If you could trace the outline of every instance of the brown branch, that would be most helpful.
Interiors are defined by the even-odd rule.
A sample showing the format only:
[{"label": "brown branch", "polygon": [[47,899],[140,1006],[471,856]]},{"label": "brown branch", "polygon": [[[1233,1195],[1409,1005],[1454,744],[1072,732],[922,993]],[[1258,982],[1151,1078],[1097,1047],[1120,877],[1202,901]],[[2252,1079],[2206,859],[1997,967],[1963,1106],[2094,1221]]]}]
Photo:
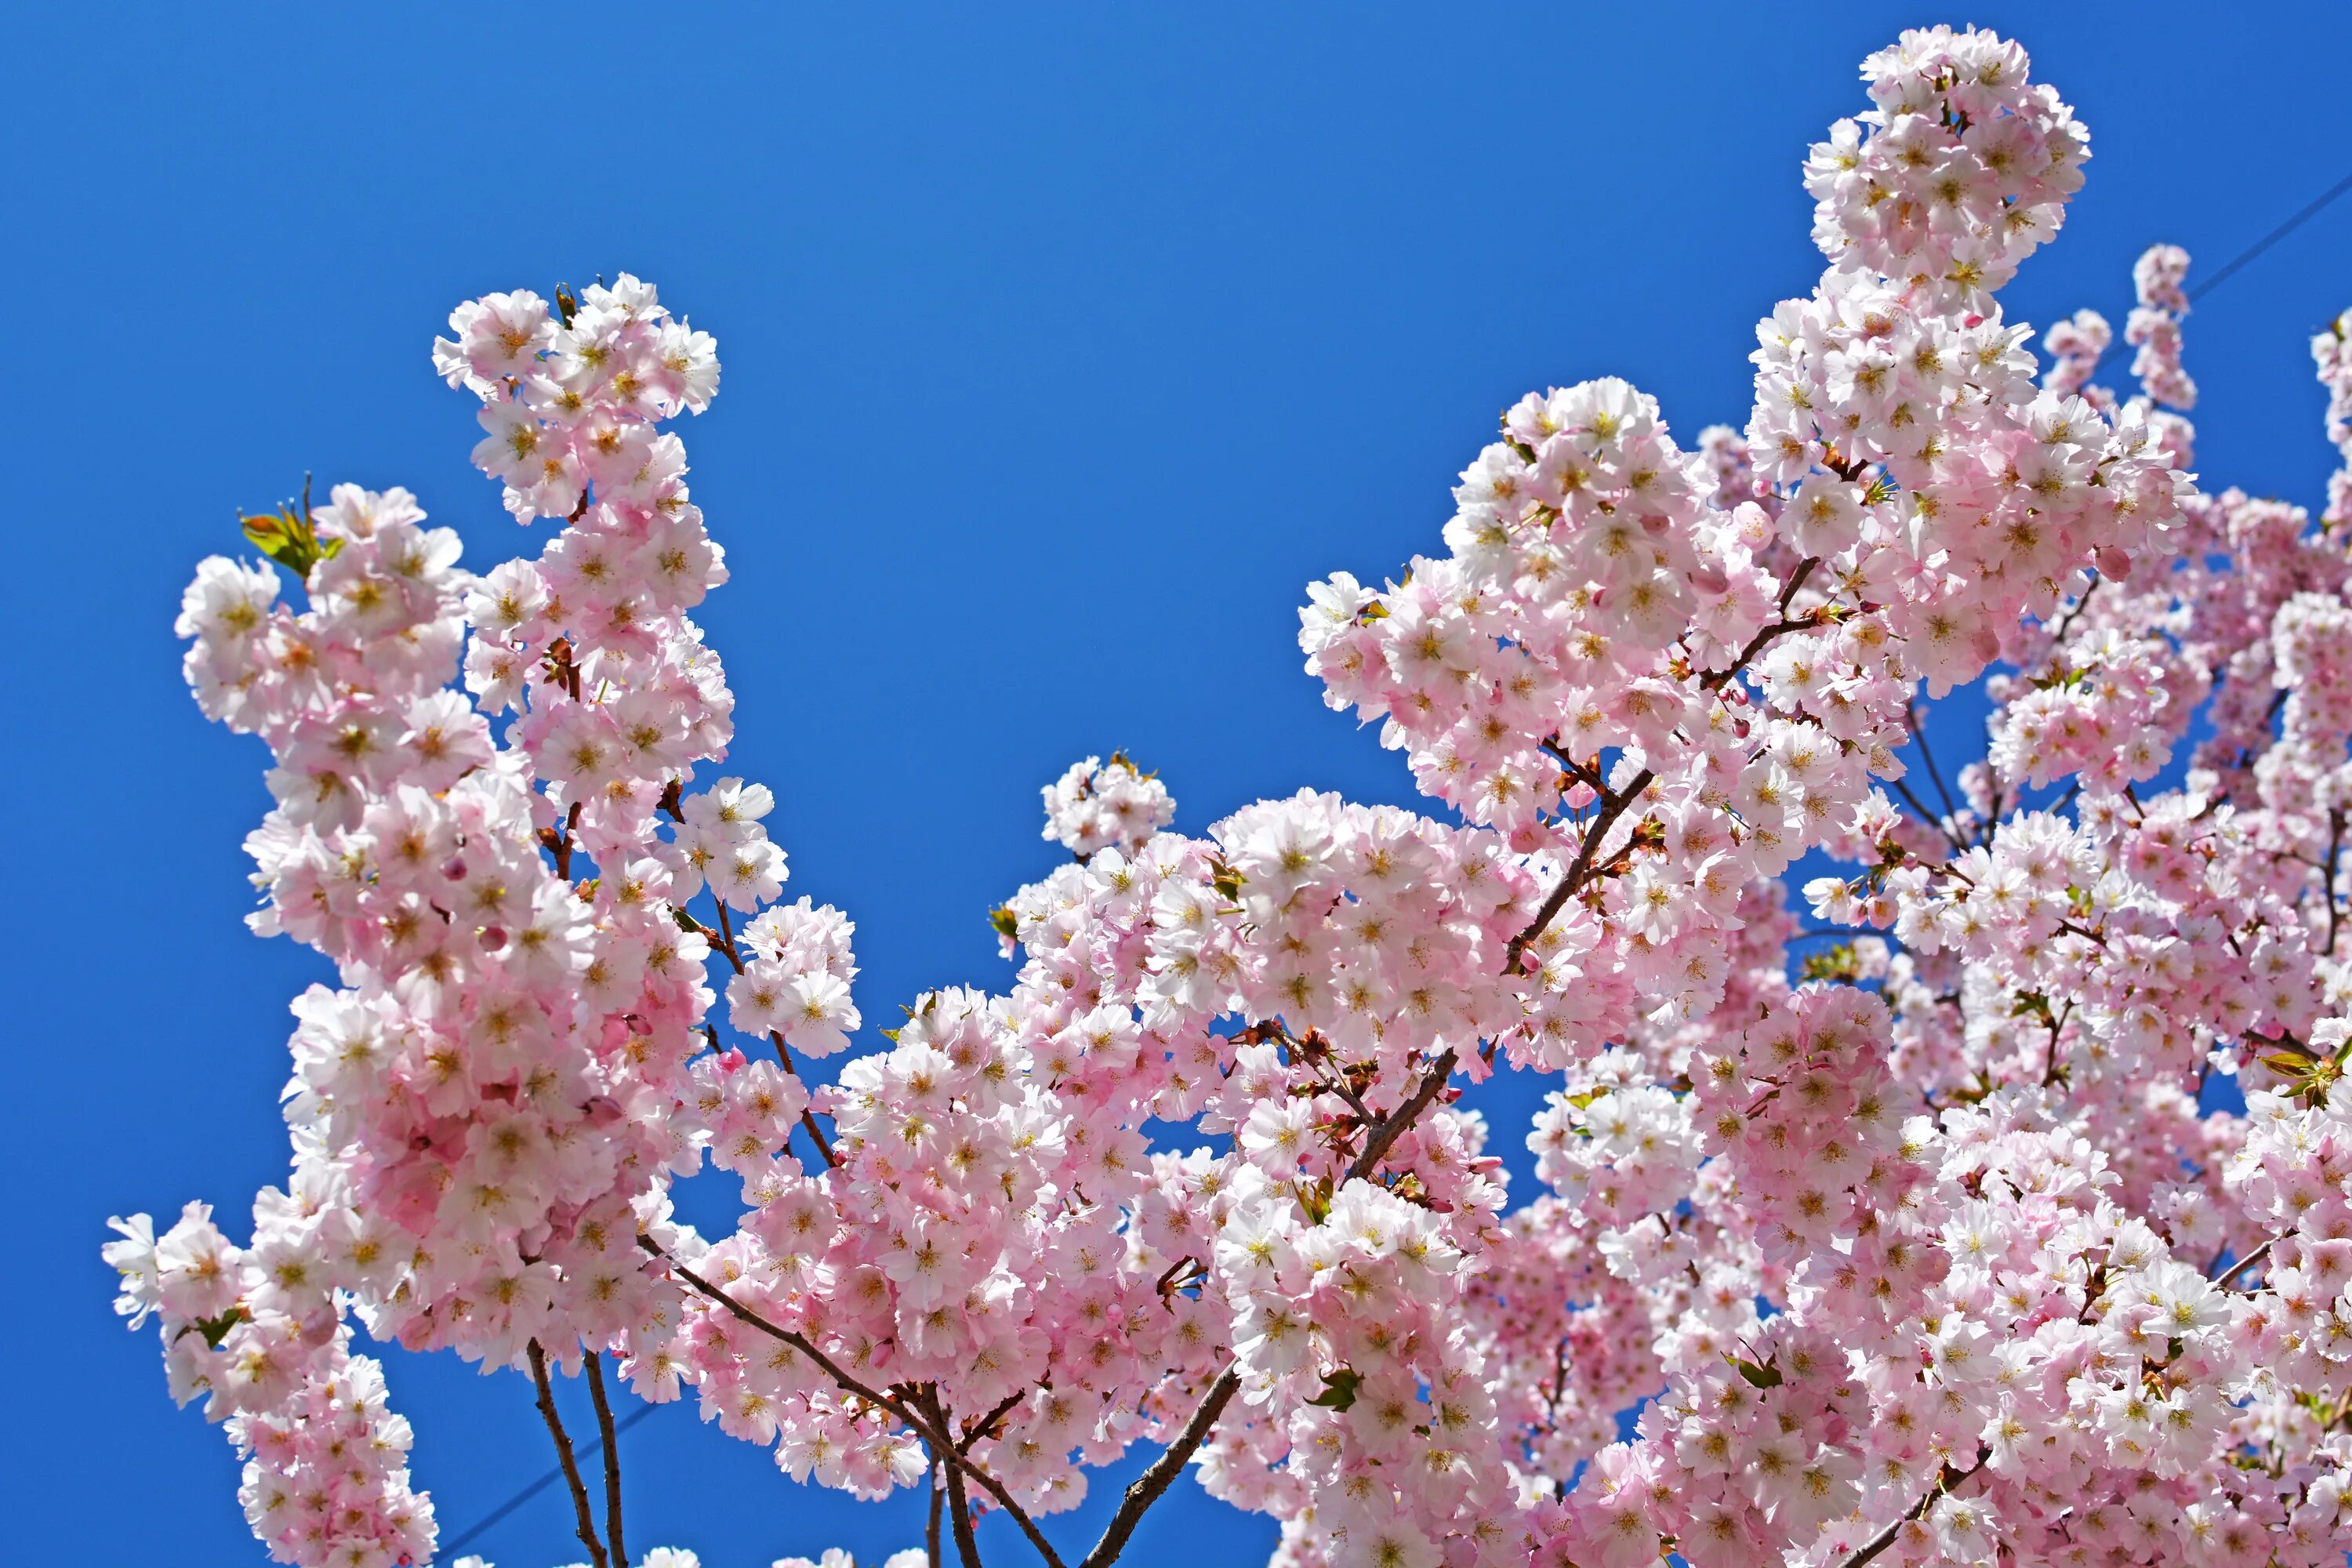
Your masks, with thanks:
[{"label": "brown branch", "polygon": [[575,800],[571,805],[561,828],[541,828],[537,835],[538,842],[551,852],[558,879],[570,881],[573,840],[583,815],[583,803]]},{"label": "brown branch", "polygon": [[563,1427],[554,1404],[544,1350],[535,1338],[527,1343],[527,1356],[536,1387],[538,1409],[554,1441],[562,1470],[570,1489],[575,1509],[577,1535],[588,1551],[594,1568],[611,1568],[604,1546],[595,1531],[588,1497],[578,1469],[572,1444]]},{"label": "brown branch", "polygon": [[1906,728],[1919,748],[1924,764],[1951,822],[1957,824],[1959,817],[1959,807],[1945,781],[1927,740],[1924,728],[1918,721],[1916,711],[1906,702]]},{"label": "brown branch", "polygon": [[[1079,1568],[1107,1568],[1122,1552],[1140,1518],[1168,1489],[1206,1438],[1239,1387],[1239,1371],[1229,1363],[1212,1385],[1181,1435],[1128,1489],[1118,1510]],[[1413,1094],[1370,1134],[1365,1148],[1348,1167],[1348,1179],[1368,1178],[1397,1140],[1434,1100],[1449,1078],[1457,1054],[1450,1047],[1433,1061]]]},{"label": "brown branch", "polygon": [[1568,901],[1590,879],[1592,864],[1601,843],[1627,808],[1655,778],[1654,771],[1644,767],[1620,794],[1608,797],[1588,830],[1574,861],[1538,910],[1531,922],[1507,943],[1504,973],[1518,973],[1521,955],[1528,943],[1539,936]]},{"label": "brown branch", "polygon": [[[1615,795],[1601,786],[1598,791],[1603,805],[1588,829],[1574,862],[1529,922],[1507,946],[1504,973],[1519,973],[1522,952],[1549,925],[1565,905],[1591,877],[1594,859],[1610,829],[1655,778],[1654,769],[1645,768]],[[1738,675],[1758,653],[1781,634],[1818,625],[1813,615],[1787,618],[1786,609],[1820,560],[1809,557],[1800,563],[1784,584],[1776,607],[1782,619],[1758,631],[1727,668],[1700,676],[1699,686],[1717,691]],[[1559,758],[1563,754],[1547,741],[1545,747]]]},{"label": "brown branch", "polygon": [[925,1541],[928,1568],[941,1568],[940,1531],[943,1493],[941,1488],[940,1465],[934,1463],[929,1472],[929,1502]]},{"label": "brown branch", "polygon": [[2330,841],[2322,892],[2327,902],[2328,921],[2326,953],[2332,957],[2338,937],[2340,910],[2336,890],[2336,884],[2347,819],[2345,810],[2339,806],[2329,811]]},{"label": "brown branch", "polygon": [[1142,1515],[1165,1493],[1208,1436],[1214,1424],[1239,1388],[1239,1371],[1229,1364],[1212,1386],[1181,1433],[1128,1489],[1118,1509],[1079,1568],[1108,1568],[1123,1550]]},{"label": "brown branch", "polygon": [[1782,619],[1759,630],[1727,668],[1702,676],[1701,686],[1718,690],[1737,677],[1761,649],[1780,636],[1792,630],[1806,629],[1817,624],[1811,616],[1790,618],[1786,613],[1797,592],[1819,563],[1819,558],[1808,557],[1801,562],[1783,585],[1775,611]]},{"label": "brown branch", "polygon": [[624,1541],[620,1465],[614,1424],[603,1377],[600,1354],[592,1352],[585,1357],[585,1373],[600,1428],[606,1495],[606,1535],[614,1568],[630,1568]]},{"label": "brown branch", "polygon": [[[949,1509],[952,1530],[962,1568],[982,1568],[962,1469],[950,1466],[948,1470]],[[935,1426],[943,1431],[952,1429],[952,1423],[938,1397],[934,1386],[923,1394]]]},{"label": "brown branch", "polygon": [[1951,824],[1956,818],[1940,816],[1921,801],[1906,782],[1897,779],[1891,781],[1905,802],[1911,806],[1924,823],[1935,828],[1956,851],[1964,853],[1970,846],[1958,836]]},{"label": "brown branch", "polygon": [[1443,1089],[1457,1059],[1454,1048],[1449,1047],[1433,1059],[1413,1093],[1395,1113],[1372,1131],[1364,1147],[1347,1170],[1348,1179],[1367,1179],[1402,1134]]},{"label": "brown branch", "polygon": [[1596,795],[1605,801],[1614,796],[1596,768],[1576,760],[1561,748],[1555,736],[1539,742],[1540,748],[1551,755],[1560,765],[1565,775],[1592,789]]},{"label": "brown branch", "polygon": [[1051,1568],[1064,1568],[1063,1563],[1029,1515],[994,1477],[962,1453],[946,1433],[934,1426],[925,1415],[887,1393],[877,1391],[854,1378],[805,1336],[771,1322],[735,1300],[665,1251],[650,1237],[641,1234],[638,1239],[641,1248],[661,1259],[694,1290],[721,1306],[740,1321],[807,1355],[841,1389],[888,1413],[911,1428],[929,1445],[935,1457],[981,1487],[1017,1524]]},{"label": "brown branch", "polygon": [[[2048,1039],[2044,1077],[2041,1085],[2045,1089],[2054,1087],[2058,1080],[2063,1065],[2060,1054],[2060,1037],[2063,1025],[2073,1009],[2074,1003],[2070,1000],[2063,1010],[2047,1017]],[[2043,1010],[2047,1014],[2046,1002]]]},{"label": "brown branch", "polygon": [[1937,1482],[1905,1514],[1890,1523],[1868,1542],[1843,1561],[1838,1568],[1863,1568],[1884,1552],[1896,1539],[1904,1526],[1924,1517],[1937,1499],[1974,1476],[1985,1467],[1990,1457],[1990,1448],[1980,1448],[1976,1465],[1965,1472],[1956,1472],[1948,1463],[1944,1466]]},{"label": "brown branch", "polygon": [[2062,643],[2099,587],[2102,580],[2095,571],[2087,585],[2072,608],[2065,615],[2053,634],[2053,643]]},{"label": "brown branch", "polygon": [[[714,894],[713,898],[720,923],[716,932],[696,921],[697,929],[708,939],[715,935],[719,940],[713,945],[728,959],[737,975],[744,973],[747,967],[740,952],[726,904]],[[803,1110],[799,1121],[829,1168],[837,1168],[841,1163],[837,1153],[817,1124],[811,1110]],[[797,1079],[801,1078],[788,1046],[779,1030],[771,1029],[766,1033],[786,1074]]]},{"label": "brown branch", "polygon": [[979,1440],[993,1436],[992,1429],[1003,1417],[1026,1398],[1029,1391],[1025,1388],[1008,1395],[976,1424],[969,1427],[957,1445],[959,1451],[968,1453]]},{"label": "brown branch", "polygon": [[2227,1289],[2242,1274],[2263,1260],[2270,1252],[2276,1237],[2265,1241],[2234,1264],[2230,1269],[2214,1281],[2217,1287]]}]

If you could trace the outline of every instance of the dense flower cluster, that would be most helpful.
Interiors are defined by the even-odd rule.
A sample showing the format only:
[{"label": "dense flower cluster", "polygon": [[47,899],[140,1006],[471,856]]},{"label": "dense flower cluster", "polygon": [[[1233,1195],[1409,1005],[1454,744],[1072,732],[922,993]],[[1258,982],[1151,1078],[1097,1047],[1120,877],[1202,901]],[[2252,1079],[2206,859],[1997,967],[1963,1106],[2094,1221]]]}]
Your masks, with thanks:
[{"label": "dense flower cluster", "polygon": [[123,1280],[117,1306],[135,1329],[152,1315],[160,1320],[172,1392],[184,1404],[202,1394],[208,1420],[220,1421],[246,1461],[239,1496],[255,1533],[279,1561],[376,1568],[429,1558],[436,1530],[429,1498],[410,1491],[406,1461],[411,1435],[408,1422],[390,1409],[379,1363],[350,1352],[351,1331],[337,1313],[330,1283],[311,1265],[321,1229],[347,1223],[348,1211],[329,1206],[298,1180],[296,1195],[268,1189],[255,1202],[255,1243],[240,1249],[212,1223],[208,1205],[194,1202],[159,1238],[146,1215],[113,1223],[122,1238],[103,1250]]},{"label": "dense flower cluster", "polygon": [[[580,296],[494,295],[459,309],[435,363],[483,402],[477,458],[520,521],[561,520],[543,550],[473,578],[405,493],[353,490],[248,527],[308,592],[298,613],[268,567],[205,562],[181,619],[198,700],[274,750],[254,926],[315,945],[340,973],[295,1005],[292,1194],[264,1193],[245,1249],[194,1206],[161,1239],[141,1215],[108,1250],[133,1321],[161,1316],[173,1388],[229,1423],[257,1532],[288,1563],[422,1563],[433,1532],[373,1363],[350,1353],[351,1327],[531,1373],[551,1426],[551,1370],[681,1399],[801,1479],[871,1498],[926,1487],[933,1562],[993,1510],[1060,1568],[1048,1522],[1086,1498],[1087,1469],[1158,1446],[1083,1565],[1102,1568],[1187,1463],[1213,1495],[1277,1518],[1289,1568],[1790,1563],[2318,1565],[2352,1546],[2352,964],[2338,955],[2352,809],[2352,316],[2314,343],[2346,468],[2326,514],[2192,485],[2185,252],[2159,246],[2136,268],[2134,395],[2095,383],[2114,331],[2087,310],[2051,331],[2044,370],[1995,293],[2062,221],[2088,137],[2013,43],[1937,27],[1864,64],[1872,107],[1810,156],[1822,281],[1759,323],[1751,417],[1678,447],[1654,400],[1613,379],[1528,395],[1462,476],[1442,555],[1377,590],[1343,573],[1310,588],[1299,642],[1329,704],[1375,722],[1443,817],[1304,790],[1179,836],[1169,790],[1122,755],[1086,759],[1045,790],[1045,836],[1071,855],[994,911],[1012,984],[929,993],[826,1083],[801,1076],[861,1030],[849,921],[806,897],[788,905],[768,789],[724,775],[734,699],[688,613],[726,577],[662,422],[709,401],[716,354],[634,278]],[[1550,1076],[1527,1142],[1545,1190],[1515,1207],[1470,1088],[1507,1069]],[[1937,771],[1916,702],[1981,679],[1990,708],[1981,760]],[[670,1183],[715,1165],[741,1184],[740,1222],[707,1237],[672,1214]],[[572,1474],[579,1535],[597,1568],[630,1558]],[[1779,879],[1809,854],[1844,864],[1805,883],[1803,931]]]},{"label": "dense flower cluster", "polygon": [[1060,843],[1080,859],[1114,844],[1131,855],[1172,821],[1175,805],[1165,785],[1153,775],[1142,773],[1123,754],[1115,752],[1107,764],[1091,756],[1073,765],[1061,778],[1043,790],[1047,821],[1042,837]]}]

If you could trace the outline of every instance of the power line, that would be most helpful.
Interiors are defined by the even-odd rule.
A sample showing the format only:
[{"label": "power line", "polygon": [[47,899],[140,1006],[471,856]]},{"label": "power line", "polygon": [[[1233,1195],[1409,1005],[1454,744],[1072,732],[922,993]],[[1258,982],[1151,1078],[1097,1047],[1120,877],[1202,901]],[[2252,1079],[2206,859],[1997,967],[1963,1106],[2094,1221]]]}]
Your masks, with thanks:
[{"label": "power line", "polygon": [[[454,1539],[436,1546],[436,1556],[451,1555],[477,1539],[560,1479],[562,1471],[558,1468],[539,1478]],[[614,1429],[615,1437],[663,1406],[646,1403],[617,1423]],[[593,1458],[602,1452],[603,1439],[599,1436],[580,1453],[583,1460]]]},{"label": "power line", "polygon": [[[2188,299],[2193,302],[2206,296],[2352,189],[2352,174],[2348,174],[2329,189],[2218,268],[2213,274],[2185,292]],[[2126,345],[2124,338],[2115,338],[2095,363],[2091,374],[2095,374]]]},{"label": "power line", "polygon": [[2211,277],[2187,291],[2187,297],[2193,301],[2209,293],[2235,273],[2316,215],[2352,188],[2352,174],[2347,174],[2334,186],[2216,271]]}]

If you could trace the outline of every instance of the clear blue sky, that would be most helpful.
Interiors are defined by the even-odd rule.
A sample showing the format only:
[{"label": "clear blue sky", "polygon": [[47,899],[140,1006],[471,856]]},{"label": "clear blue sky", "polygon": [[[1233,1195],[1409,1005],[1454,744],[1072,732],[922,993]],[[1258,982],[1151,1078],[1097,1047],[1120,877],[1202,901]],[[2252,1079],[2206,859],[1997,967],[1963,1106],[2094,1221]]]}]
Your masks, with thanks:
[{"label": "clear blue sky", "polygon": [[[432,378],[425,345],[462,297],[633,269],[719,339],[726,374],[715,411],[686,426],[698,494],[736,573],[705,617],[741,698],[735,769],[774,784],[793,884],[856,918],[867,1018],[943,983],[1005,984],[983,911],[1048,867],[1036,790],[1076,755],[1124,746],[1171,781],[1183,829],[1302,784],[1404,800],[1402,764],[1320,703],[1291,641],[1303,583],[1339,567],[1376,578],[1436,542],[1453,478],[1521,390],[1613,373],[1659,395],[1677,434],[1745,418],[1753,321],[1818,273],[1798,163],[1829,122],[1864,106],[1853,67],[1924,7],[1667,6],[993,7],[984,23],[926,8],[218,7],[16,6],[5,61],[10,334],[26,378],[16,399],[14,811],[27,837],[6,856],[8,1136],[16,1353],[0,1429],[15,1562],[197,1565],[257,1563],[220,1435],[166,1401],[152,1338],[121,1331],[97,1252],[106,1215],[211,1198],[240,1233],[249,1194],[284,1173],[285,1000],[319,972],[306,952],[247,937],[241,837],[266,808],[258,745],[205,726],[181,688],[170,621],[194,559],[235,544],[233,513],[334,479],[412,487],[482,569],[526,543],[467,462],[470,401]],[[2342,7],[1971,4],[1940,15],[2014,31],[2093,130],[2095,158],[2066,231],[2007,294],[2011,317],[2041,323],[2090,303],[2122,323],[2134,256],[2158,238],[2187,244],[2207,272],[2352,169]],[[2189,324],[2206,478],[2316,501],[2330,467],[2305,339],[2352,298],[2350,198],[2215,293]],[[918,1512],[792,1488],[762,1455],[668,1408],[628,1435],[633,1542],[690,1544],[719,1568],[841,1542],[873,1556],[918,1539]],[[550,1463],[522,1380],[394,1354],[394,1397],[417,1425],[416,1479],[458,1531]],[[1260,1561],[1272,1534],[1186,1486],[1138,1538],[1134,1563]],[[505,1568],[543,1568],[578,1554],[551,1491],[480,1543]],[[1497,1117],[1524,1194],[1524,1093]]]}]

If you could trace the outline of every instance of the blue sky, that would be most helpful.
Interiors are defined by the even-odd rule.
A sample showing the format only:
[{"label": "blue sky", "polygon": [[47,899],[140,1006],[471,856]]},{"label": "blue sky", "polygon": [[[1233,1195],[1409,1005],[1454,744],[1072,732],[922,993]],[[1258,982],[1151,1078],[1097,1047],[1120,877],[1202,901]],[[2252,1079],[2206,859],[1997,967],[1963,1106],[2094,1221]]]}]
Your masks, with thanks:
[{"label": "blue sky", "polygon": [[[167,1403],[152,1340],[120,1331],[97,1250],[106,1215],[208,1197],[234,1215],[284,1169],[285,1000],[319,973],[308,953],[248,937],[241,838],[266,808],[258,745],[204,725],[181,687],[170,620],[194,559],[236,545],[233,513],[336,480],[408,485],[482,569],[526,544],[467,462],[470,402],[431,376],[425,345],[462,297],[633,269],[720,342],[726,381],[713,413],[685,426],[700,500],[736,574],[704,617],[741,700],[735,770],[772,784],[793,884],[856,918],[868,1019],[936,984],[1006,982],[983,911],[1050,867],[1036,790],[1076,756],[1123,747],[1168,778],[1191,832],[1245,801],[1308,785],[1407,801],[1402,764],[1320,702],[1291,641],[1303,584],[1339,567],[1376,579],[1437,542],[1453,478],[1524,389],[1619,374],[1659,396],[1677,435],[1745,418],[1753,321],[1818,274],[1798,163],[1831,121],[1863,108],[1855,62],[1930,12],[1910,5],[1772,7],[993,7],[984,22],[931,8],[180,8],[17,7],[7,57],[10,335],[29,374],[16,405],[19,673],[7,706],[21,843],[4,859],[13,1093],[0,1160],[15,1193],[17,1352],[0,1433],[24,1562],[257,1563],[220,1435]],[[2352,169],[2339,6],[1970,6],[1944,16],[2014,31],[2092,129],[2095,157],[2066,230],[2005,296],[2011,317],[2042,324],[2087,303],[2122,322],[2133,257],[2159,238],[2186,244],[2207,273]],[[2352,298],[2347,199],[2215,292],[2188,324],[2206,479],[2316,501],[2331,465],[2305,340]],[[767,1459],[667,1408],[627,1436],[633,1542],[691,1544],[716,1568],[840,1543],[874,1556],[918,1539],[918,1511],[793,1488]],[[390,1373],[447,1533],[465,1527],[550,1463],[522,1379],[394,1354]],[[1138,1537],[1133,1563],[1259,1561],[1272,1534],[1186,1486]],[[559,1494],[547,1492],[479,1542],[505,1568],[543,1568],[576,1555]],[[1525,1088],[1496,1111],[1522,1193]]]}]

